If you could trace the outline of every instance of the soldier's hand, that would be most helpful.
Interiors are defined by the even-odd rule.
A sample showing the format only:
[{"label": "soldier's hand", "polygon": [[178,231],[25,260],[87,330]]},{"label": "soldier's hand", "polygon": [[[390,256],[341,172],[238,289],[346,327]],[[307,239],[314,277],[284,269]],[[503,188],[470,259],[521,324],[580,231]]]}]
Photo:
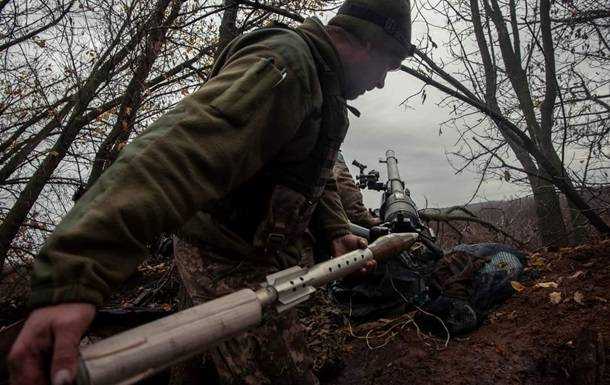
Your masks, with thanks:
[{"label": "soldier's hand", "polygon": [[[337,257],[354,250],[367,248],[368,244],[367,240],[364,238],[356,236],[352,234],[347,234],[347,235],[340,237],[334,239],[331,244],[331,252],[333,257]],[[365,274],[376,267],[376,260],[367,261],[367,265],[361,269],[361,273]]]},{"label": "soldier's hand", "polygon": [[78,348],[82,337],[95,315],[95,306],[87,303],[64,303],[34,310],[30,315],[13,346],[8,358],[11,385],[41,385],[45,384],[62,385],[72,384],[76,376],[78,361]]}]

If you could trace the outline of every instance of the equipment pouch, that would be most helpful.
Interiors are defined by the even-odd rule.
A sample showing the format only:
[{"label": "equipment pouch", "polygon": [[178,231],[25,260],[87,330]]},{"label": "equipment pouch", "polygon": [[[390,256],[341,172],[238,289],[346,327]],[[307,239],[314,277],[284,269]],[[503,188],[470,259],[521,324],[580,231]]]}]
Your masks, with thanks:
[{"label": "equipment pouch", "polygon": [[294,256],[296,259],[292,261],[287,260],[286,247],[290,244],[296,242],[299,237],[306,231],[317,203],[308,199],[302,194],[283,185],[276,185],[272,193],[268,212],[267,216],[258,229],[254,241],[256,249],[262,252],[265,257],[278,263],[278,267],[282,268],[291,266],[298,262],[299,256]]}]

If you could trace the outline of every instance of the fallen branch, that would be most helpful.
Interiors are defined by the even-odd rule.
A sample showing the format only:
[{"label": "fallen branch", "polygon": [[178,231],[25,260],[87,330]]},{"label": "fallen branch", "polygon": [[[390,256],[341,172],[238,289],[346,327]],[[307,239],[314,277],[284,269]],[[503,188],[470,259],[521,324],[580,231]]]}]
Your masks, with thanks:
[{"label": "fallen branch", "polygon": [[506,237],[517,243],[521,247],[525,247],[525,244],[521,241],[515,238],[503,230],[488,222],[474,216],[470,216],[450,215],[441,214],[421,213],[420,215],[424,221],[429,221],[446,222],[449,226],[451,221],[470,222],[476,223],[481,225]]}]

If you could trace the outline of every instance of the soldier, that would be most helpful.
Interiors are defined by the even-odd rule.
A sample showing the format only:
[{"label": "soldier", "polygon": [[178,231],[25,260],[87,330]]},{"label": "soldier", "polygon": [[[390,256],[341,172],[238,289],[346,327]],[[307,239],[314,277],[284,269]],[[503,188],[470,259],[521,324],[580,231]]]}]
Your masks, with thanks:
[{"label": "soldier", "polygon": [[[386,317],[392,314],[399,314],[420,305],[425,311],[417,314],[417,321],[421,326],[440,333],[462,334],[473,330],[480,325],[489,310],[505,301],[513,292],[510,282],[519,279],[523,271],[526,255],[509,246],[493,243],[484,243],[469,245],[458,245],[438,259],[426,248],[419,249],[423,256],[404,251],[400,256],[383,261],[373,273],[356,280],[337,282],[330,287],[336,301],[349,307],[349,316],[356,321]],[[364,205],[360,189],[356,186],[340,151],[333,170],[342,204],[350,222],[369,228],[379,224],[380,220],[370,214]],[[439,319],[445,324],[438,323]]]},{"label": "soldier", "polygon": [[339,153],[333,169],[333,173],[337,183],[338,191],[343,207],[348,218],[353,223],[368,228],[379,225],[380,221],[377,217],[373,216],[368,209],[364,206],[362,194],[359,187],[355,183],[341,152]]},{"label": "soldier", "polygon": [[[335,256],[363,246],[363,240],[350,234],[331,170],[348,125],[346,102],[376,87],[382,88],[388,71],[398,68],[403,59],[412,54],[410,39],[410,9],[408,0],[347,0],[326,27],[313,17],[296,28],[264,28],[237,38],[221,53],[206,84],[163,116],[123,150],[119,158],[81,198],[48,239],[35,262],[32,284],[32,311],[8,358],[13,385],[45,384],[52,380],[53,385],[69,384],[75,378],[79,341],[95,315],[95,307],[106,299],[113,288],[128,278],[146,252],[146,247],[160,232],[178,232],[176,259],[193,302],[206,300],[238,287],[254,285],[271,272],[303,261],[310,220],[315,220]],[[211,353],[221,381],[232,383],[272,383],[309,384],[317,382],[299,347],[299,333],[290,315],[268,320],[260,331],[226,343]]]}]

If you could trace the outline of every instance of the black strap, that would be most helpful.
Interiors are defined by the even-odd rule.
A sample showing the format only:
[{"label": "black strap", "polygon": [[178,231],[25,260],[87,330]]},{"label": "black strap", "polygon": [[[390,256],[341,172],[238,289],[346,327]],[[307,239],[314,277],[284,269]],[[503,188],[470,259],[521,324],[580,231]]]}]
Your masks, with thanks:
[{"label": "black strap", "polygon": [[354,107],[346,103],[346,106],[349,112],[350,111],[355,116],[359,118],[361,115],[360,111]]},{"label": "black strap", "polygon": [[409,37],[399,23],[391,17],[387,17],[376,12],[366,7],[355,4],[344,3],[338,11],[338,14],[342,14],[368,21],[380,27],[389,35],[393,37],[408,50],[408,55],[412,55],[414,47],[410,42]]}]

